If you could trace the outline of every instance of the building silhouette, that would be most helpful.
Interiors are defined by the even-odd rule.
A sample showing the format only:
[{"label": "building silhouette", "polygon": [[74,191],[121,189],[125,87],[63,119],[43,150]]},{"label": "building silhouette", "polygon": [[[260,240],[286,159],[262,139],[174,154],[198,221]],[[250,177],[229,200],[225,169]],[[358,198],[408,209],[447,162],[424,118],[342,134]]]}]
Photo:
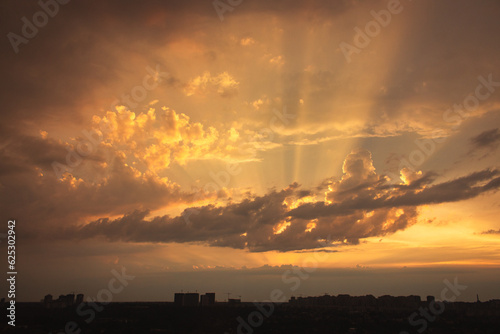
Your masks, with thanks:
[{"label": "building silhouette", "polygon": [[49,294],[45,296],[43,300],[44,305],[46,305],[52,302],[53,300],[53,296]]},{"label": "building silhouette", "polygon": [[61,295],[57,298],[59,299],[54,300],[52,295],[48,294],[44,298],[41,302],[45,308],[55,309],[60,308],[64,308],[79,304],[83,302],[84,295],[79,293],[76,297],[76,301],[75,299],[75,295],[73,294]]},{"label": "building silhouette", "polygon": [[186,293],[184,296],[183,302],[183,306],[198,306],[200,298],[199,297],[199,293]]},{"label": "building silhouette", "polygon": [[184,306],[182,307],[189,306],[199,306],[200,304],[200,298],[199,293],[175,293],[174,296],[174,304],[178,306]]},{"label": "building silhouette", "polygon": [[202,306],[207,306],[216,304],[215,303],[215,293],[206,293],[205,295],[201,295],[201,299],[200,302]]},{"label": "building silhouette", "polygon": [[184,293],[175,293],[174,296],[174,304],[177,306],[181,306],[183,305]]}]

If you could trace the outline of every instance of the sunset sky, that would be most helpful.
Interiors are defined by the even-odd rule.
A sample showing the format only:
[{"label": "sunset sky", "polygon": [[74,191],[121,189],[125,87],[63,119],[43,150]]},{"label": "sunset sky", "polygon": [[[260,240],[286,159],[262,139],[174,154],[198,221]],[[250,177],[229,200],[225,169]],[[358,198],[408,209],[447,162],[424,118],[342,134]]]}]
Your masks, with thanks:
[{"label": "sunset sky", "polygon": [[[268,299],[272,289],[280,288],[289,296],[349,293],[353,295],[440,295],[445,278],[468,286],[458,300],[500,299],[500,42],[500,4],[497,0],[389,1],[342,0],[334,1],[263,0],[121,1],[48,1],[45,9],[36,2],[3,1],[0,24],[4,38],[1,47],[0,197],[1,233],[6,233],[8,219],[16,219],[18,301],[38,301],[46,294],[82,293],[93,298],[108,284],[114,269],[136,277],[113,301],[172,301],[174,291],[217,292],[217,300],[225,300],[228,292],[249,301]],[[6,234],[2,235],[0,250],[6,256]],[[299,277],[299,289],[292,289],[291,276]],[[3,282],[1,298],[8,289]]]}]

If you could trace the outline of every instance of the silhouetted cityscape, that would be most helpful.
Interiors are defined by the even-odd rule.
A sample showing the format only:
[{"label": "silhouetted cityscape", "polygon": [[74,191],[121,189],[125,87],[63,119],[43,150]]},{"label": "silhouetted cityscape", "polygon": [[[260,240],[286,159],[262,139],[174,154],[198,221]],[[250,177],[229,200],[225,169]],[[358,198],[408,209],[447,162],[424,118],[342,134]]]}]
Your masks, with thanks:
[{"label": "silhouetted cityscape", "polygon": [[[47,295],[38,303],[18,303],[17,307],[24,316],[18,318],[18,324],[15,328],[5,325],[1,329],[1,333],[246,333],[420,333],[424,330],[428,333],[496,333],[500,325],[500,300],[490,300],[482,303],[478,297],[476,302],[438,302],[434,296],[427,296],[424,301],[420,296],[393,296],[387,295],[376,297],[372,295],[360,296],[351,296],[347,294],[298,297],[292,297],[286,302],[250,302],[224,296],[217,302],[215,292],[200,293],[196,292],[179,292],[174,294],[174,302],[123,302],[101,303],[89,300],[85,301],[83,294],[73,294],[61,295],[55,300],[51,294]],[[4,298],[1,306],[6,307]]]}]

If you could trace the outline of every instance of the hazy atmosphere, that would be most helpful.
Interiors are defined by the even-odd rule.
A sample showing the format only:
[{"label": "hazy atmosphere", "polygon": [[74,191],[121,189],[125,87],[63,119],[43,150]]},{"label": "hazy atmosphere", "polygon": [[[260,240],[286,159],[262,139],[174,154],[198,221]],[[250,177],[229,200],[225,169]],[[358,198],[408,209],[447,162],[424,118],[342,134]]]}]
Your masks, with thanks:
[{"label": "hazy atmosphere", "polygon": [[[40,301],[48,292],[54,296],[74,292],[95,298],[117,272],[131,276],[122,292],[113,294],[113,301],[173,301],[175,291],[214,291],[218,301],[237,296],[248,301],[269,299],[273,289],[282,289],[285,297],[330,294],[440,296],[447,280],[467,286],[456,300],[468,301],[500,299],[500,162],[500,2],[495,0],[307,1],[290,0],[90,1],[9,1],[2,1],[0,25],[2,30],[0,95],[2,103],[0,129],[0,252],[7,257],[8,220],[15,220],[17,301]],[[7,297],[8,286],[4,279],[0,297]]]}]

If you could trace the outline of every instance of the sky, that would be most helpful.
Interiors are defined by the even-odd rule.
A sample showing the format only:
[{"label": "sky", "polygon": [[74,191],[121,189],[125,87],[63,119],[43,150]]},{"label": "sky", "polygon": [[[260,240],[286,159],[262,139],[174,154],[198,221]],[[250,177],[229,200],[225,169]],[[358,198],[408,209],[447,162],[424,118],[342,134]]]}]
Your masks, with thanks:
[{"label": "sky", "polygon": [[[26,2],[2,1],[0,25],[2,31],[0,95],[2,103],[0,129],[0,251],[7,253],[7,221],[16,220],[17,301],[39,301],[47,293],[56,296],[73,292],[99,299],[116,270],[132,277],[112,301],[171,301],[176,291],[217,292],[217,301],[240,295],[243,300],[265,300],[275,288],[284,291],[286,296],[335,294],[367,295],[440,295],[446,280],[468,286],[457,299],[466,301],[500,299],[500,193],[500,43],[500,2],[492,0],[310,1],[289,0],[93,1]],[[1,296],[8,288],[3,282]]]}]

